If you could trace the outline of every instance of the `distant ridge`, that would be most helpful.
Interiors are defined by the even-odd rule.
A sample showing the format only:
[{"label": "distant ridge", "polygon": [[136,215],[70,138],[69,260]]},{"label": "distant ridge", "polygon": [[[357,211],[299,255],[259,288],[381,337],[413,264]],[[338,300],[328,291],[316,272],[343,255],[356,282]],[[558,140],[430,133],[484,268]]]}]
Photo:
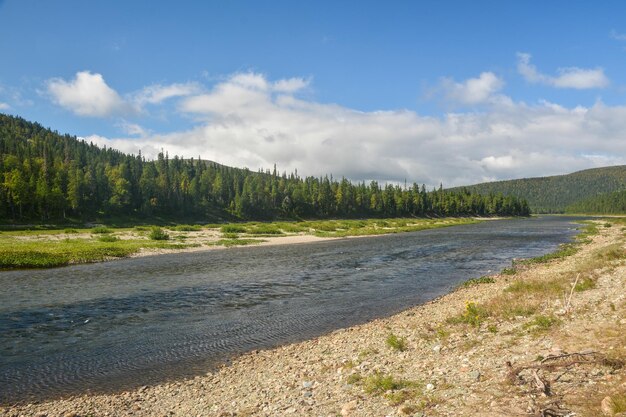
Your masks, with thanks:
[{"label": "distant ridge", "polygon": [[626,190],[626,165],[605,167],[589,169],[575,172],[570,174],[542,177],[500,181],[477,184],[465,187],[456,187],[449,190],[454,191],[465,188],[472,192],[476,192],[480,194],[500,193],[526,199],[533,213],[564,213],[568,207],[587,199],[593,198],[599,195],[611,193],[622,190]]}]

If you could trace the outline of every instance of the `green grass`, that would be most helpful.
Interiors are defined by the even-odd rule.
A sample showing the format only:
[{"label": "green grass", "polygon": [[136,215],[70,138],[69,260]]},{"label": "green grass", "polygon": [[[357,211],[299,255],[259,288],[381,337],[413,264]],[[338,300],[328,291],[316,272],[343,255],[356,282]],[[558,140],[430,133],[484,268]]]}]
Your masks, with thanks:
[{"label": "green grass", "polygon": [[472,287],[483,284],[495,283],[495,279],[491,276],[480,276],[482,277],[474,278],[470,279],[461,284],[462,289],[463,288],[467,288]]},{"label": "green grass", "polygon": [[121,240],[117,237],[109,234],[105,234],[103,235],[98,237],[98,241],[103,242],[115,242],[119,240]]},{"label": "green grass", "polygon": [[182,232],[189,231],[201,231],[203,227],[199,225],[195,225],[181,224],[182,225],[178,225],[171,227],[170,226],[170,230],[177,231],[184,231]]},{"label": "green grass", "polygon": [[407,347],[406,339],[398,336],[392,333],[390,333],[386,339],[386,345],[393,350],[400,351],[404,351],[408,348]]},{"label": "green grass", "polygon": [[[108,221],[109,226],[101,226],[82,229],[78,226],[74,228],[43,226],[33,226],[13,227],[9,230],[4,229],[0,237],[0,268],[36,268],[55,267],[72,263],[95,262],[115,257],[125,257],[137,252],[142,248],[181,248],[200,245],[197,244],[182,244],[183,236],[178,232],[218,229],[222,232],[222,239],[206,244],[231,247],[257,244],[264,241],[253,237],[269,237],[300,233],[313,234],[318,236],[337,237],[373,235],[407,232],[478,222],[472,219],[457,218],[425,219],[421,218],[394,219],[319,220],[287,222],[283,221],[264,223],[257,222],[201,225],[189,224],[180,224],[169,227],[174,243],[166,244],[170,234],[160,227],[143,224],[139,220],[134,224],[124,223],[124,228],[110,226],[116,224],[114,220]],[[116,232],[134,233],[135,238],[121,240],[115,236],[105,237]],[[81,239],[60,240],[48,238],[48,236],[75,234]],[[87,234],[98,235],[89,239],[85,238]],[[240,238],[240,234],[245,234],[246,238]],[[37,241],[25,239],[31,237]]]},{"label": "green grass", "polygon": [[536,315],[534,319],[527,323],[523,327],[524,329],[528,329],[536,333],[539,332],[543,332],[548,330],[554,326],[559,325],[562,321],[552,315]]},{"label": "green grass", "polygon": [[235,224],[228,224],[227,225],[223,225],[220,229],[222,233],[246,233],[247,231],[246,227],[241,225]]},{"label": "green grass", "polygon": [[209,243],[214,246],[223,246],[228,247],[239,246],[243,246],[259,244],[265,241],[261,239],[242,239],[236,238],[234,239],[221,239],[215,242]]},{"label": "green grass", "polygon": [[125,257],[129,256],[144,248],[177,249],[198,245],[188,245],[172,244],[143,240],[117,240],[112,242],[102,241],[98,239],[68,239],[57,242],[43,244],[39,242],[27,241],[20,241],[13,239],[0,239],[0,269],[29,268],[46,268],[62,266],[75,263],[86,263],[103,261],[107,259]]},{"label": "green grass", "polygon": [[399,390],[405,388],[413,388],[419,386],[418,382],[400,379],[396,379],[393,375],[388,375],[377,372],[362,379],[363,388],[366,393],[370,394],[379,395],[391,391]]}]

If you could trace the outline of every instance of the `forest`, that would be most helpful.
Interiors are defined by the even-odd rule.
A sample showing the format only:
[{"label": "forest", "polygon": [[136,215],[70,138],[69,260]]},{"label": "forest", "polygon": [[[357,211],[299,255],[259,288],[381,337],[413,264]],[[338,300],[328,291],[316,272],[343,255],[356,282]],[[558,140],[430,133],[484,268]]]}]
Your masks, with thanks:
[{"label": "forest", "polygon": [[67,134],[63,135],[18,117],[0,114],[0,222],[44,221],[69,219],[88,220],[113,216],[149,219],[155,216],[176,216],[180,218],[217,221],[225,219],[266,220],[281,218],[335,218],[429,216],[527,216],[530,212],[527,202],[521,198],[494,193],[483,195],[463,189],[448,192],[441,187],[429,191],[415,183],[410,186],[391,184],[382,185],[374,181],[353,183],[344,178],[338,180],[330,176],[301,178],[297,172],[280,174],[276,169],[255,171],[224,166],[214,162],[191,158],[170,157],[167,152],[161,152],[156,160],[148,160],[141,155],[129,155],[110,148],[102,148]]},{"label": "forest", "polygon": [[610,193],[604,193],[588,199],[586,199],[571,205],[566,208],[566,213],[578,213],[601,214],[626,214],[626,190],[621,190]]}]

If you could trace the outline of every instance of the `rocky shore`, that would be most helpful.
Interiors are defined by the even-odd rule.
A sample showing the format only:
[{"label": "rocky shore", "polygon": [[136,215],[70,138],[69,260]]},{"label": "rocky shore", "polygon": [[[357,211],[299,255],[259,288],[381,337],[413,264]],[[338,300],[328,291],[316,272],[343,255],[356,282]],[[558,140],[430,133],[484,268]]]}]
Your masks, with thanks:
[{"label": "rocky shore", "polygon": [[626,277],[625,227],[599,223],[598,232],[573,255],[542,263],[524,264],[502,274],[480,279],[436,300],[393,316],[335,332],[312,340],[268,350],[248,353],[215,371],[195,378],[108,395],[89,394],[39,403],[0,406],[2,416],[335,416],[600,416],[626,415]]}]

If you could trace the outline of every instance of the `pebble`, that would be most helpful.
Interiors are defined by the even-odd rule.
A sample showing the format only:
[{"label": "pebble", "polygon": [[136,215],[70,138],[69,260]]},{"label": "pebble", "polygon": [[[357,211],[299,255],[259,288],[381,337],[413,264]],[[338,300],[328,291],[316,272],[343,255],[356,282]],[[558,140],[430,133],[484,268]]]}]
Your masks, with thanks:
[{"label": "pebble", "polygon": [[441,345],[437,345],[433,347],[433,351],[437,353],[440,353],[441,349],[442,351],[442,347]]},{"label": "pebble", "polygon": [[353,400],[347,403],[346,403],[342,406],[340,414],[345,417],[353,414],[357,407],[357,400]]},{"label": "pebble", "polygon": [[469,376],[472,381],[476,381],[476,382],[480,381],[481,375],[480,371],[476,370],[469,372]]},{"label": "pebble", "polygon": [[304,381],[302,385],[303,385],[303,388],[309,388],[313,387],[314,382],[312,381]]},{"label": "pebble", "polygon": [[435,386],[431,383],[430,383],[426,385],[426,390],[429,391],[433,391],[435,388]]}]

